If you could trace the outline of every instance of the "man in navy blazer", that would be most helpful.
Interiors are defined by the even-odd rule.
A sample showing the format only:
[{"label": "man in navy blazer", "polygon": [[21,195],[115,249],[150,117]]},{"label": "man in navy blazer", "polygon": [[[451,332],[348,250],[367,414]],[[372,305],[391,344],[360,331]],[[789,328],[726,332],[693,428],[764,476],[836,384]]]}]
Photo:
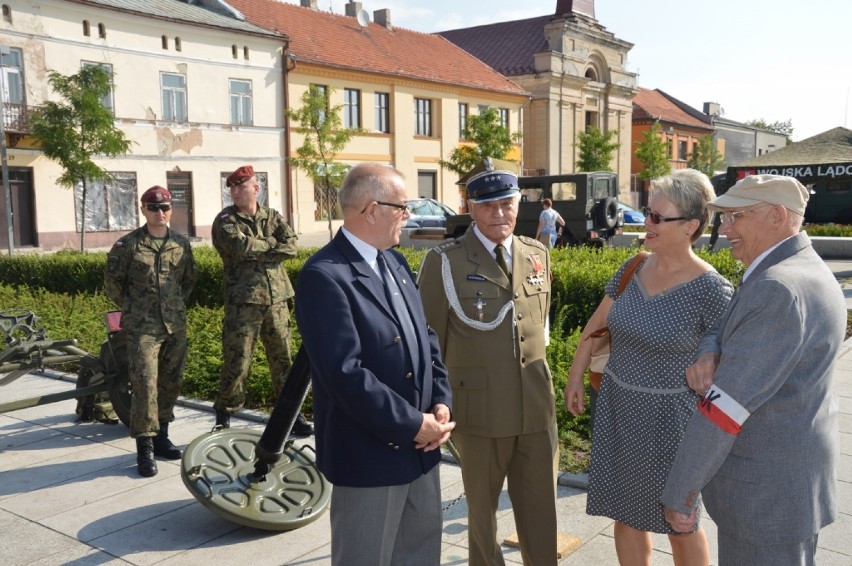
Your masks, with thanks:
[{"label": "man in navy blazer", "polygon": [[836,279],[812,247],[808,235],[800,231],[808,195],[807,189],[791,176],[757,175],[745,178],[709,205],[722,213],[721,233],[730,241],[733,255],[747,266],[742,283],[729,304],[728,310],[699,344],[696,363],[685,371],[690,387],[703,396],[686,429],[662,495],[666,515],[675,530],[688,532],[694,523],[696,495],[700,490],[707,510],[718,526],[719,565],[813,565],[819,530],[834,521],[836,514],[835,488],[838,453],[837,403],[832,378],[835,359],[845,336],[846,303]]},{"label": "man in navy blazer", "polygon": [[[334,486],[330,508],[333,564],[408,565],[434,566],[440,562],[442,520],[439,475],[440,445],[447,441],[455,423],[451,421],[451,391],[435,334],[427,325],[422,305],[409,265],[399,253],[388,249],[398,244],[401,230],[408,217],[407,194],[402,175],[394,169],[377,163],[362,163],[349,171],[338,194],[345,221],[333,240],[307,261],[298,277],[294,312],[311,365],[318,468]],[[395,310],[381,270],[382,256],[393,279],[387,282],[408,320],[402,320]]]}]

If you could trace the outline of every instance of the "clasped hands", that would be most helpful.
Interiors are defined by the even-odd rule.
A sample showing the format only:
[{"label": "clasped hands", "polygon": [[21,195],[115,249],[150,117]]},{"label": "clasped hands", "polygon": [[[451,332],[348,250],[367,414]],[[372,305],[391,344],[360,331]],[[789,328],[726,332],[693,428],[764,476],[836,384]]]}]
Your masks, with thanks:
[{"label": "clasped hands", "polygon": [[438,404],[433,407],[432,413],[423,413],[423,420],[419,431],[414,440],[416,449],[422,449],[426,452],[433,450],[437,448],[448,440],[452,431],[455,427],[455,422],[450,421],[450,410],[446,405]]}]

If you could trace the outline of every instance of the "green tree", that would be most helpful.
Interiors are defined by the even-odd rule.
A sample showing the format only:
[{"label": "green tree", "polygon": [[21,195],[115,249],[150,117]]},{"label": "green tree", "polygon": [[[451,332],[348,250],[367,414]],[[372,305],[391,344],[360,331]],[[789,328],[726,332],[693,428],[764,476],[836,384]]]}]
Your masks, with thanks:
[{"label": "green tree", "polygon": [[709,134],[700,137],[689,156],[687,163],[688,167],[695,169],[704,173],[709,177],[713,176],[715,172],[724,168],[723,156],[718,152],[713,134]]},{"label": "green tree", "polygon": [[660,134],[661,127],[659,122],[655,122],[651,128],[643,134],[643,141],[637,142],[635,154],[637,158],[643,165],[643,170],[638,173],[639,178],[648,181],[671,173],[671,165],[669,161],[670,151],[670,147]]},{"label": "green tree", "polygon": [[507,128],[501,124],[498,108],[489,107],[478,114],[469,116],[462,138],[473,145],[466,144],[458,146],[451,151],[448,160],[438,161],[442,167],[463,176],[482,162],[483,158],[488,157],[499,159],[504,159],[515,143],[519,141],[521,137],[520,133],[511,134]]},{"label": "green tree", "polygon": [[303,143],[296,151],[297,157],[289,157],[292,165],[305,171],[316,187],[322,189],[326,205],[326,213],[328,221],[329,239],[333,238],[332,220],[334,216],[332,195],[341,184],[349,168],[344,164],[335,162],[336,156],[346,145],[354,135],[363,132],[358,128],[344,128],[340,117],[343,105],[330,106],[330,97],[334,89],[311,84],[309,88],[301,97],[299,108],[288,109],[287,114],[290,120],[298,124],[292,130],[305,136]]},{"label": "green tree", "polygon": [[578,171],[582,172],[601,171],[612,171],[610,165],[615,151],[619,148],[620,144],[613,141],[617,134],[615,130],[604,132],[595,127],[589,127],[585,132],[578,132],[576,145],[579,149],[579,156],[577,164]]},{"label": "green tree", "polygon": [[768,122],[762,118],[760,119],[753,120],[746,122],[747,125],[775,132],[786,136],[786,145],[790,145],[792,142],[791,137],[794,130],[791,119],[784,121]]},{"label": "green tree", "polygon": [[92,181],[108,181],[112,175],[93,161],[94,156],[111,158],[126,154],[132,144],[116,126],[113,111],[102,104],[102,99],[110,94],[112,78],[107,70],[97,65],[84,66],[77,74],[67,76],[54,71],[48,71],[48,83],[63,100],[46,102],[32,117],[32,131],[46,157],[57,161],[65,171],[57,180],[58,185],[73,189],[77,184],[82,183],[81,233],[80,250],[84,251],[86,226],[86,205],[88,184]]}]

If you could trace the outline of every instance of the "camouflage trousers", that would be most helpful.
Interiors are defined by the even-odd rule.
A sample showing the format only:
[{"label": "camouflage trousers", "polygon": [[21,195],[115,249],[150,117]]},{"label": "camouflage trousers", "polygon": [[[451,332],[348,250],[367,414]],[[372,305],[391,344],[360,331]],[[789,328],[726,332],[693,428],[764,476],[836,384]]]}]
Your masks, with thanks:
[{"label": "camouflage trousers", "polygon": [[154,335],[147,333],[134,333],[131,329],[127,329],[127,345],[128,367],[132,390],[130,422],[131,437],[154,436],[160,429],[159,423],[173,421],[173,410],[181,389],[187,350],[187,335],[185,329],[171,334]]},{"label": "camouflage trousers", "polygon": [[246,397],[246,385],[250,364],[253,357],[259,335],[266,352],[274,396],[276,400],[291,365],[289,320],[290,316],[287,303],[283,301],[270,305],[248,304],[226,304],[222,335],[223,349],[223,364],[220,376],[219,392],[214,405],[215,410],[232,414],[238,411],[244,406]]}]

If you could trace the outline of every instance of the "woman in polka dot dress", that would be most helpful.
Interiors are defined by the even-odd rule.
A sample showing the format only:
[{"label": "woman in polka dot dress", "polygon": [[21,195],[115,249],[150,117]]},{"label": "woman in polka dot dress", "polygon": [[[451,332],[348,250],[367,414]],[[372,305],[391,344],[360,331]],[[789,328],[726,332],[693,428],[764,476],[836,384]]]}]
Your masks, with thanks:
[{"label": "woman in polka dot dress", "polygon": [[[653,193],[646,214],[646,248],[652,253],[643,263],[617,300],[613,300],[626,263],[618,270],[606,287],[606,295],[583,331],[583,337],[607,324],[613,341],[595,410],[587,514],[607,516],[615,520],[615,545],[621,566],[651,564],[652,542],[651,533],[669,534],[674,560],[678,566],[710,564],[706,535],[699,525],[692,533],[676,534],[665,520],[660,497],[686,424],[699,398],[686,384],[685,370],[693,361],[694,351],[701,337],[723,313],[734,291],[730,283],[715,271],[713,267],[695,255],[691,246],[704,231],[709,219],[708,202],[715,196],[708,178],[697,170],[683,169],[652,182]],[[590,341],[581,339],[564,393],[568,409],[576,416],[584,411],[584,374],[590,363]]]}]

